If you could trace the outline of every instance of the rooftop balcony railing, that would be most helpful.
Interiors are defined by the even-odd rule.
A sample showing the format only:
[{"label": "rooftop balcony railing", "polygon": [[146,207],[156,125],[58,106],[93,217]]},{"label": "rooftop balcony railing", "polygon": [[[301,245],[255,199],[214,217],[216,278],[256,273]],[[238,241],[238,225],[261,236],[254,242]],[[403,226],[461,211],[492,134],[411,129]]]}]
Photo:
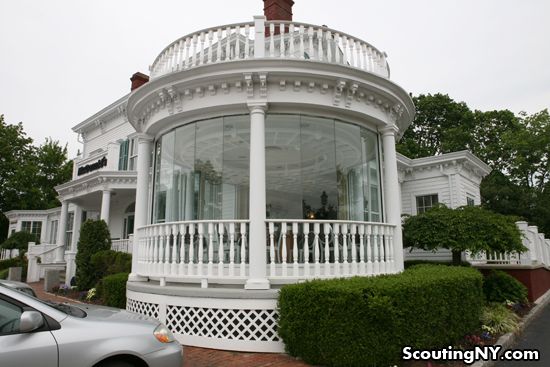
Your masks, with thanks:
[{"label": "rooftop balcony railing", "polygon": [[219,63],[262,58],[299,60],[337,64],[365,71],[389,78],[390,73],[385,54],[367,42],[340,31],[328,27],[290,21],[266,21],[264,17],[255,17],[254,22],[237,23],[209,28],[183,36],[172,43],[161,52],[150,67],[151,79],[157,78],[164,75],[205,65]]},{"label": "rooftop balcony railing", "polygon": [[[272,219],[266,221],[266,275],[272,281],[283,283],[293,282],[302,279],[343,277],[350,276],[395,273],[394,226],[382,223],[328,220],[310,220]],[[230,283],[244,283],[250,275],[249,262],[250,246],[256,246],[248,241],[249,226],[247,220],[204,220],[177,222],[151,225],[138,229],[138,255],[137,274],[160,279],[162,285],[165,281],[180,282],[189,282],[200,281]]]}]

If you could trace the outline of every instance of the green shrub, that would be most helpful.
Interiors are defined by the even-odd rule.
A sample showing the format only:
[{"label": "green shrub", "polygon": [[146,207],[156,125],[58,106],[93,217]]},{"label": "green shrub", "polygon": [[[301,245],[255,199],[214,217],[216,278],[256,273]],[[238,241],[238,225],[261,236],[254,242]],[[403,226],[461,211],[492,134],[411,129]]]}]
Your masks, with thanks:
[{"label": "green shrub", "polygon": [[0,270],[0,279],[7,279],[9,273],[9,269],[4,269]]},{"label": "green shrub", "polygon": [[519,326],[520,317],[511,310],[502,304],[497,303],[493,303],[484,307],[481,319],[484,329],[488,329],[497,334],[512,332],[517,330]]},{"label": "green shrub", "polygon": [[318,280],[285,286],[281,289],[278,302],[279,312],[279,333],[291,355],[300,357],[310,364],[333,366],[378,366],[399,364],[402,346],[409,345],[419,349],[442,348],[457,342],[466,334],[480,327],[480,317],[483,304],[482,277],[478,271],[471,268],[428,265],[419,265],[400,274],[374,277],[357,277],[349,279]]},{"label": "green shrub", "polygon": [[91,256],[91,263],[94,272],[100,279],[108,275],[126,272],[131,272],[131,264],[132,258],[131,254],[124,253],[111,250],[104,250],[96,253]]},{"label": "green shrub", "polygon": [[17,257],[15,258],[3,260],[0,261],[0,270],[3,270],[8,269],[11,267],[15,267],[20,266],[20,261],[19,257]]},{"label": "green shrub", "polygon": [[96,221],[92,220],[88,220],[83,223],[80,232],[80,237],[78,243],[78,251],[76,257],[76,283],[79,290],[83,291],[92,288],[101,278],[101,274],[96,273],[91,263],[91,256],[99,251],[110,249],[111,245],[110,235],[107,224],[102,220]]},{"label": "green shrub", "polygon": [[101,287],[100,296],[104,305],[121,308],[126,308],[126,283],[128,279],[128,273],[119,273],[103,277],[100,283]]},{"label": "green shrub", "polygon": [[519,302],[524,302],[527,300],[528,290],[522,283],[510,275],[503,271],[493,270],[489,275],[485,277],[483,284],[483,291],[488,302],[497,302],[501,303],[506,301]]},{"label": "green shrub", "polygon": [[[407,269],[417,265],[426,264],[436,265],[440,265],[453,266],[453,265],[452,261],[441,261],[421,260],[405,260],[404,263],[404,268]],[[472,265],[468,262],[462,261],[460,264],[460,266],[470,267]]]},{"label": "green shrub", "polygon": [[39,238],[33,234],[25,231],[22,231],[14,233],[0,245],[0,248],[9,249],[18,249],[26,252],[28,248],[28,242],[34,242],[38,244],[40,243]]}]

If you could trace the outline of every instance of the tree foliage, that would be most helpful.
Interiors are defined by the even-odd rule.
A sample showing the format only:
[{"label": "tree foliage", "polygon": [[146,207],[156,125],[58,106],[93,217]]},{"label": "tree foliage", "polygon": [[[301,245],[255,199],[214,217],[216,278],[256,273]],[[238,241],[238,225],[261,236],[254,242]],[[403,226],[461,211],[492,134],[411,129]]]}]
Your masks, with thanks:
[{"label": "tree foliage", "polygon": [[19,231],[21,232],[16,232],[10,236],[10,237],[0,244],[0,248],[7,249],[19,249],[21,253],[21,251],[27,251],[29,242],[34,242],[38,245],[40,243],[39,238],[35,235],[25,231]]},{"label": "tree foliage", "polygon": [[416,118],[396,147],[399,152],[411,158],[417,158],[467,149],[491,166],[494,171],[482,181],[481,190],[483,206],[496,212],[518,216],[532,224],[537,225],[542,232],[550,233],[550,115],[546,109],[532,115],[521,113],[517,115],[508,110],[482,111],[477,110],[473,111],[463,102],[456,102],[446,94],[428,94],[413,97],[416,108]]},{"label": "tree foliage", "polygon": [[495,213],[479,207],[469,206],[451,209],[443,205],[439,205],[419,215],[407,217],[403,225],[403,232],[404,246],[432,251],[442,248],[450,249],[453,253],[453,262],[460,264],[460,252],[468,250],[475,254],[482,251],[509,252],[513,251],[522,252],[526,250],[522,243],[520,231],[515,224],[515,218]]},{"label": "tree foliage", "polygon": [[8,222],[3,213],[15,209],[30,210],[49,209],[60,205],[56,197],[55,186],[65,182],[71,178],[72,162],[67,159],[67,146],[63,147],[59,142],[51,139],[46,139],[45,143],[37,147],[33,144],[33,140],[25,134],[22,123],[14,124],[8,124],[4,121],[4,117],[0,114],[0,242],[7,237]]},{"label": "tree foliage", "polygon": [[110,232],[106,223],[102,220],[86,220],[82,225],[78,245],[78,251],[76,257],[76,281],[77,287],[81,290],[87,290],[93,287],[101,278],[102,274],[95,269],[91,260],[93,255],[100,251],[109,250],[111,246]]}]

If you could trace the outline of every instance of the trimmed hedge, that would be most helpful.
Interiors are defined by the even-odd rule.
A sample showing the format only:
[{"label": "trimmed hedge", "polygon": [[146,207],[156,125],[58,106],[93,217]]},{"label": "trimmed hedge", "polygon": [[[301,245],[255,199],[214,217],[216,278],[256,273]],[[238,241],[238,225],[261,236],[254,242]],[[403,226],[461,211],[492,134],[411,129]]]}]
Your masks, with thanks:
[{"label": "trimmed hedge", "polygon": [[[456,266],[454,265],[453,265],[451,260],[447,261],[443,261],[421,260],[405,260],[404,263],[404,268],[407,269],[414,266],[422,264],[437,265]],[[459,266],[470,267],[471,267],[471,263],[464,261],[462,261]]]},{"label": "trimmed hedge", "polygon": [[82,291],[88,290],[93,287],[101,279],[102,275],[96,273],[91,263],[91,258],[93,254],[103,250],[109,250],[111,247],[111,242],[109,230],[107,224],[102,220],[93,220],[87,219],[82,225],[80,231],[80,235],[78,243],[78,251],[76,257],[76,283],[79,290]]},{"label": "trimmed hedge", "polygon": [[104,305],[121,308],[126,308],[126,284],[128,279],[129,273],[119,273],[104,277],[101,281],[101,288],[100,292],[102,301]]},{"label": "trimmed hedge", "polygon": [[280,292],[278,304],[279,310],[279,334],[285,343],[288,353],[301,358],[309,364],[332,366],[379,366],[399,363],[403,345],[421,349],[440,348],[456,343],[465,335],[480,327],[480,317],[484,300],[482,289],[482,275],[475,269],[463,267],[451,267],[439,265],[418,265],[400,274],[374,277],[357,277],[348,279],[316,280],[309,282],[284,286]]},{"label": "trimmed hedge", "polygon": [[484,278],[483,291],[488,302],[503,302],[507,301],[518,302],[527,302],[528,290],[524,285],[506,272],[497,270],[492,270],[490,274]]},{"label": "trimmed hedge", "polygon": [[102,250],[92,255],[90,260],[93,273],[100,279],[108,275],[126,272],[129,273],[131,270],[132,255],[127,253],[119,252],[112,250]]},{"label": "trimmed hedge", "polygon": [[34,242],[38,245],[40,242],[38,237],[28,232],[22,231],[13,233],[10,237],[0,244],[0,248],[9,249],[19,249],[21,253],[22,251],[26,252],[28,249],[28,242]]}]

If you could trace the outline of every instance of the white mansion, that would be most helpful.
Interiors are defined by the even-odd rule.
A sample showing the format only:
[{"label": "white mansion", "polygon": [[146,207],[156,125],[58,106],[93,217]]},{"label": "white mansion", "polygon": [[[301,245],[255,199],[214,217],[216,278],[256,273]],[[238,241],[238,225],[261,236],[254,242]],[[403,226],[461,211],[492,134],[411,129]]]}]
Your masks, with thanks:
[{"label": "white mansion", "polygon": [[[29,272],[29,280],[37,280],[46,268],[66,268],[68,282],[74,274],[79,228],[85,218],[99,218],[107,222],[114,244],[118,250],[133,252],[132,272],[127,287],[128,309],[155,317],[165,322],[183,344],[239,350],[280,351],[284,348],[276,333],[277,290],[281,285],[311,279],[401,272],[404,258],[429,255],[403,251],[401,235],[401,214],[418,214],[440,201],[451,207],[480,203],[479,183],[491,169],[468,151],[412,160],[396,153],[395,143],[414,119],[414,106],[408,93],[391,80],[386,54],[367,42],[335,29],[292,21],[292,0],[264,0],[266,16],[255,16],[252,21],[212,27],[182,37],[167,46],[152,63],[149,77],[137,72],[132,78],[133,91],[72,128],[83,140],[82,155],[74,159],[73,180],[56,187],[62,207],[46,211],[8,211],[10,233],[26,229],[40,236],[41,243],[28,257],[37,270]],[[433,256],[450,258],[450,254],[441,252]]]}]

